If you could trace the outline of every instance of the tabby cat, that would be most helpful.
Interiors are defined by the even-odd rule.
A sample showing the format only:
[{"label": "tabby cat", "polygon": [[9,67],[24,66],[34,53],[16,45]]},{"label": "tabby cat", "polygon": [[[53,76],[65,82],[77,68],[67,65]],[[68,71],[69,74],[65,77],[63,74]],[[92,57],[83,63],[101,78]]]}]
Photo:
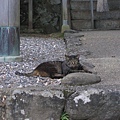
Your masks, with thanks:
[{"label": "tabby cat", "polygon": [[70,73],[77,72],[87,72],[92,73],[89,71],[84,69],[82,65],[79,62],[79,55],[70,55],[72,56],[65,55],[65,59],[66,57],[65,61],[50,61],[44,62],[37,66],[32,72],[28,73],[21,73],[17,71],[15,73],[16,75],[23,76],[28,76],[26,77],[35,76],[47,77],[54,78],[61,78]]}]

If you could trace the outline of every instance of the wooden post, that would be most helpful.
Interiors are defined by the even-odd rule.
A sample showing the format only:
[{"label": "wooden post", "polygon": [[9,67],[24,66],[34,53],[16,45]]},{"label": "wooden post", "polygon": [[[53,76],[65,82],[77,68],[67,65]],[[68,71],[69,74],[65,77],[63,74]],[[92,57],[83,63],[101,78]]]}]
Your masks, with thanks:
[{"label": "wooden post", "polygon": [[93,0],[90,0],[91,10],[91,26],[93,30],[94,28],[94,11],[93,4]]},{"label": "wooden post", "polygon": [[0,9],[0,62],[19,61],[23,60],[22,59],[20,56],[20,39],[19,35],[20,23],[20,0],[1,0]]},{"label": "wooden post", "polygon": [[67,0],[62,0],[62,27],[61,31],[62,33],[67,30],[70,30],[70,26],[68,24],[68,9],[67,2],[68,4]]},{"label": "wooden post", "polygon": [[68,24],[70,27],[71,29],[71,11],[70,7],[71,9],[70,3],[71,5],[70,0],[67,0],[67,2],[68,6],[67,4],[68,8],[67,11],[68,9]]},{"label": "wooden post", "polygon": [[33,0],[29,0],[29,31],[32,31],[33,29]]}]

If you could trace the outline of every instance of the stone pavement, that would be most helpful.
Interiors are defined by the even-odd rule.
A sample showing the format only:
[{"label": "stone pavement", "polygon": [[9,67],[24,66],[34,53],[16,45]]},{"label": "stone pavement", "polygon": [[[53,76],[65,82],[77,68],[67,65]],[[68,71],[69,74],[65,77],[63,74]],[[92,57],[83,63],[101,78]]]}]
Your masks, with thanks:
[{"label": "stone pavement", "polygon": [[[1,98],[0,105],[1,109],[0,110],[0,120],[56,120],[60,120],[61,113],[66,112],[69,116],[71,120],[89,120],[87,119],[94,120],[120,120],[120,89],[119,70],[120,62],[119,56],[115,56],[114,54],[108,54],[109,51],[102,51],[104,46],[103,42],[100,37],[102,36],[104,38],[106,34],[101,31],[97,31],[100,36],[97,38],[96,36],[96,41],[92,38],[96,31],[87,32],[73,33],[70,35],[75,35],[69,39],[69,34],[65,41],[73,44],[66,44],[68,53],[72,53],[76,54],[78,52],[84,56],[88,57],[87,61],[92,63],[95,65],[95,69],[103,80],[99,83],[90,85],[78,86],[80,85],[74,86],[58,85],[45,86],[37,84],[34,84],[33,80],[37,79],[36,83],[40,83],[40,79],[34,78],[29,79],[29,82],[24,81],[29,85],[24,87],[20,85],[18,88],[13,87],[8,88],[4,87],[0,89],[0,95],[1,93],[0,100]],[[14,65],[13,67],[9,66],[12,71],[16,68],[17,64],[10,63]],[[19,80],[17,76],[16,79],[20,84],[24,82],[23,78]],[[109,42],[104,41],[105,44],[107,50]],[[96,49],[100,46],[101,48],[99,48],[100,53],[98,53]],[[116,52],[112,49],[111,52],[119,53],[118,49]],[[80,76],[82,80],[86,78],[82,73],[83,77]],[[50,46],[49,41],[45,46],[49,48],[48,45]],[[53,47],[56,42],[52,42],[51,46]],[[61,46],[60,45],[62,41],[61,40],[59,46],[63,49],[64,46]],[[5,66],[9,67],[8,65],[0,66],[4,69]],[[86,35],[81,39],[81,34]],[[112,41],[113,37],[108,37],[110,38],[113,43],[116,41]],[[93,57],[93,52],[96,56],[98,57]],[[33,46],[38,45],[39,47],[39,42]],[[89,46],[91,45],[95,46],[95,48]],[[7,81],[6,84],[12,83]],[[111,43],[111,48],[114,48]],[[90,33],[89,36],[85,34]],[[29,84],[32,83],[33,87]],[[27,66],[23,68],[29,68]],[[16,81],[12,81],[13,84]],[[28,55],[29,59],[31,56]],[[32,66],[29,64],[25,64],[27,65]],[[99,40],[99,45],[98,43],[98,38]],[[31,51],[33,49],[30,47]],[[88,54],[92,51],[90,55]],[[32,59],[35,61],[37,59]],[[34,62],[29,62],[32,64]],[[54,49],[53,53],[56,50]],[[2,77],[6,78],[7,76]],[[18,66],[22,66],[22,64]],[[89,81],[88,76],[87,79]],[[37,52],[40,54],[42,53]],[[118,41],[119,43],[119,38]],[[91,39],[91,44],[90,42]],[[88,48],[88,53],[87,51]]]},{"label": "stone pavement", "polygon": [[114,57],[120,57],[120,30],[112,30],[110,31],[91,31],[81,32],[79,33],[84,35],[84,36],[82,40],[83,47],[88,49],[91,53],[91,55],[87,57],[91,58],[89,57],[94,58],[99,58]]},{"label": "stone pavement", "polygon": [[81,42],[81,46],[77,49],[86,50],[90,52],[90,54],[87,54],[86,59],[87,57],[86,61],[91,63],[96,66],[95,67],[94,70],[98,72],[96,73],[101,77],[102,81],[99,83],[97,84],[108,85],[120,85],[120,30],[112,30],[108,31],[82,31],[78,33],[71,33],[76,36],[84,35],[84,37],[80,37]]}]

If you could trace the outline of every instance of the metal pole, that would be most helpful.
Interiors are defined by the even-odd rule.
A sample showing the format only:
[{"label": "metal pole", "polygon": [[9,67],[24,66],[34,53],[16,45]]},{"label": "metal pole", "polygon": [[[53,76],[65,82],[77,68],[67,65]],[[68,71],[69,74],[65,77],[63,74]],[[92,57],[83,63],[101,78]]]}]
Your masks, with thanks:
[{"label": "metal pole", "polygon": [[90,0],[91,10],[91,26],[93,30],[94,28],[94,13],[93,10],[94,12],[93,8],[94,10],[93,5],[93,0]]}]

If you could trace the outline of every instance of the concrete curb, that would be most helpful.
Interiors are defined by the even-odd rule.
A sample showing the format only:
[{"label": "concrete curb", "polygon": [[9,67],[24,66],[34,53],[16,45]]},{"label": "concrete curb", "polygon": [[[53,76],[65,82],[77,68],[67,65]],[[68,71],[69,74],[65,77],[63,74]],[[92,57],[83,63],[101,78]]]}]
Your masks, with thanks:
[{"label": "concrete curb", "polygon": [[21,62],[23,60],[22,56],[2,56],[4,57],[0,57],[0,62]]}]

